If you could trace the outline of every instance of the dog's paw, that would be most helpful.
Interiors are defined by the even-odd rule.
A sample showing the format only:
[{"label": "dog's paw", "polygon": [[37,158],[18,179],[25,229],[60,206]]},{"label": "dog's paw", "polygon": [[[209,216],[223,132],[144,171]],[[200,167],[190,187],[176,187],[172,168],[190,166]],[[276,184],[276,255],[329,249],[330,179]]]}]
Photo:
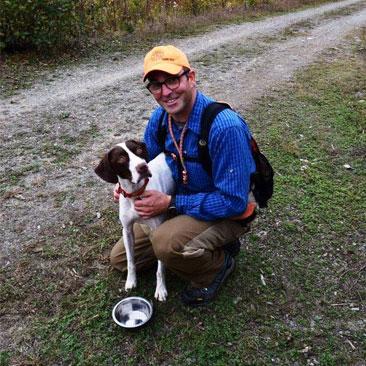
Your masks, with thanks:
[{"label": "dog's paw", "polygon": [[166,301],[166,300],[168,293],[166,288],[164,287],[166,286],[159,286],[158,288],[157,286],[154,297],[159,301]]},{"label": "dog's paw", "polygon": [[136,277],[135,275],[128,275],[126,280],[125,287],[125,291],[128,291],[136,287],[137,286],[137,282]]}]

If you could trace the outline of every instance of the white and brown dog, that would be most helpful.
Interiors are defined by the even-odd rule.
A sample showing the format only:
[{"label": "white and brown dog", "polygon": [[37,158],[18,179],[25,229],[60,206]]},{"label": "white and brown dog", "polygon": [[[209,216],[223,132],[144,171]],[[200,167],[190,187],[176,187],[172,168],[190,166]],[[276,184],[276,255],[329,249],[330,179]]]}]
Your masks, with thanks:
[{"label": "white and brown dog", "polygon": [[[95,173],[104,180],[110,183],[119,183],[120,188],[119,211],[119,216],[123,229],[123,240],[126,252],[127,260],[127,278],[125,286],[126,291],[136,287],[137,282],[134,258],[134,244],[133,223],[138,222],[146,224],[153,230],[157,227],[166,219],[164,214],[147,219],[142,219],[137,213],[134,208],[134,201],[140,197],[146,189],[151,190],[156,190],[170,195],[174,193],[175,184],[170,170],[166,162],[164,153],[160,154],[147,164],[148,156],[145,143],[129,140],[115,146],[106,154],[95,169]],[[165,272],[163,263],[159,261],[156,275],[157,279],[155,298],[161,301],[165,301],[167,296],[167,291],[165,281]]]}]

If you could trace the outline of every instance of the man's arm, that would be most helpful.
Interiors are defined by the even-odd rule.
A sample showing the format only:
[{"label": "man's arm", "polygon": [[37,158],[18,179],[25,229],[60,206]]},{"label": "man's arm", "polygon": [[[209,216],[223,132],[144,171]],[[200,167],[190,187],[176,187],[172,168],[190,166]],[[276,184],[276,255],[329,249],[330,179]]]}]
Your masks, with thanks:
[{"label": "man's arm", "polygon": [[[246,125],[238,119],[236,124],[226,127],[213,129],[210,135],[209,148],[212,161],[213,182],[215,187],[213,191],[187,195],[177,194],[175,198],[175,204],[178,213],[185,214],[203,220],[210,221],[240,215],[246,210],[250,185],[250,175],[255,169],[255,164],[252,157],[250,146],[250,133]],[[147,191],[144,199],[135,203],[135,208],[140,215],[147,218],[166,211],[170,203],[171,197],[162,193],[154,191]],[[145,140],[152,158],[161,152],[161,148],[157,141],[156,134],[159,120],[153,115],[145,131]],[[234,112],[230,112],[231,119]],[[149,206],[156,206],[154,210]],[[234,118],[238,118],[234,113]]]},{"label": "man's arm", "polygon": [[255,169],[255,164],[252,157],[250,146],[250,134],[246,126],[238,124],[230,127],[215,129],[210,137],[209,148],[212,161],[212,171],[215,190],[211,192],[176,196],[176,205],[177,211],[194,217],[198,219],[210,221],[239,215],[243,213],[247,207],[250,184],[250,175]]}]

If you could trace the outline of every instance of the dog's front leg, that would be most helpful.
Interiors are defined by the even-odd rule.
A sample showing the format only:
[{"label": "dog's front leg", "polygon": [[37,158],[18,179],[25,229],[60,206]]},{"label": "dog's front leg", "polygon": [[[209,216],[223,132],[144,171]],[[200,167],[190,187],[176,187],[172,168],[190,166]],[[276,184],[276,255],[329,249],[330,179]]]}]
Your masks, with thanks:
[{"label": "dog's front leg", "polygon": [[136,287],[137,283],[136,276],[136,272],[134,258],[134,235],[132,229],[132,227],[124,227],[123,230],[123,239],[126,252],[127,262],[127,277],[125,285],[125,290],[127,291],[131,289]]},{"label": "dog's front leg", "polygon": [[163,263],[159,260],[158,261],[158,266],[156,274],[157,283],[156,288],[155,294],[155,298],[160,301],[165,301],[167,297],[167,291],[165,281],[165,267]]}]

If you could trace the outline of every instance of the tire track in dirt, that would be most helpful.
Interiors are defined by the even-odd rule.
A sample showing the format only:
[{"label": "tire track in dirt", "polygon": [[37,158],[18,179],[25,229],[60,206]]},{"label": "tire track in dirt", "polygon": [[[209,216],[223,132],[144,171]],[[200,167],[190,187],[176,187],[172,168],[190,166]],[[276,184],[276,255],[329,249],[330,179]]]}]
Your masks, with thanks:
[{"label": "tire track in dirt", "polygon": [[[122,63],[107,66],[81,67],[74,71],[66,70],[65,74],[60,76],[60,80],[46,84],[35,85],[31,90],[22,92],[17,96],[0,102],[0,116],[4,114],[7,118],[20,113],[25,113],[37,108],[47,109],[58,103],[67,101],[84,94],[92,95],[98,90],[112,86],[122,80],[142,76],[142,70],[141,60],[143,56],[142,54],[137,57],[130,57]],[[271,18],[256,22],[230,26],[223,29],[188,39],[173,41],[177,46],[181,48],[193,59],[196,54],[200,54],[226,43],[232,43],[244,38],[267,34],[273,34],[294,23],[314,18],[322,14],[362,2],[358,0],[347,0],[328,4],[318,7]]]},{"label": "tire track in dirt", "polygon": [[[239,95],[235,89],[226,91],[225,96],[237,109],[244,110],[259,97],[274,86],[290,80],[295,72],[305,66],[310,64],[315,61],[324,50],[330,47],[336,47],[348,33],[355,29],[366,25],[366,9],[349,16],[328,22],[313,29],[306,31],[303,35],[279,44],[276,44],[258,57],[253,58],[249,62],[245,62],[239,70],[233,68],[224,75],[226,80],[234,80],[240,84],[245,85]],[[204,88],[209,90],[209,86],[205,83]]]}]

